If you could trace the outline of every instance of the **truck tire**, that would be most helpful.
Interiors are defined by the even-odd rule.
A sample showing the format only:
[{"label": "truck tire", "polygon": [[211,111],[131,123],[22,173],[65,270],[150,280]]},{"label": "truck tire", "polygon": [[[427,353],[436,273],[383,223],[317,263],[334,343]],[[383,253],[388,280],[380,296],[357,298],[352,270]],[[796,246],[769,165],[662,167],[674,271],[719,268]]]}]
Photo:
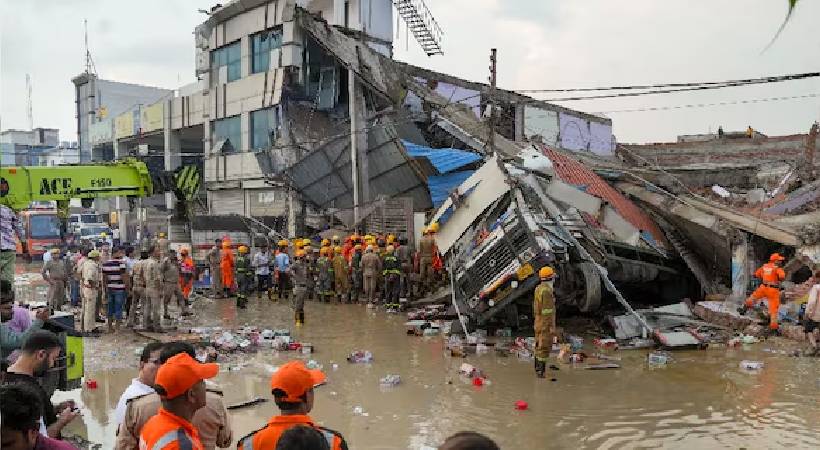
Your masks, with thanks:
[{"label": "truck tire", "polygon": [[591,312],[596,311],[600,308],[602,291],[600,274],[594,264],[587,262],[575,264],[583,283],[584,287],[584,293],[579,297],[577,307],[583,312]]}]

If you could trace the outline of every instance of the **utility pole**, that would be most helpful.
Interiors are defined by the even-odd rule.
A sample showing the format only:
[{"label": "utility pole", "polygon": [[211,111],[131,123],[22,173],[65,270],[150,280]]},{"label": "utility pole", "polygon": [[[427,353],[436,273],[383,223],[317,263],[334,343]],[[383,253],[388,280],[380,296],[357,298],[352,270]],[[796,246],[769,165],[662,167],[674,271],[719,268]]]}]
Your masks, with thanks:
[{"label": "utility pole", "polygon": [[28,125],[29,131],[33,130],[34,126],[33,114],[32,97],[32,85],[30,76],[27,72],[26,77],[27,104],[27,115]]},{"label": "utility pole", "polygon": [[496,117],[496,107],[495,103],[497,80],[496,74],[497,52],[497,48],[492,48],[490,55],[490,64],[489,68],[490,72],[489,80],[491,88],[490,95],[488,103],[488,107],[491,108],[490,113],[488,140],[488,149],[490,154],[495,154],[495,139]]},{"label": "utility pole", "polygon": [[356,96],[356,80],[354,71],[349,68],[348,73],[349,107],[350,125],[351,138],[350,139],[350,152],[351,168],[352,172],[351,176],[353,192],[353,221],[355,230],[359,230],[360,210],[359,182],[358,153],[359,127],[357,115],[359,113],[356,108],[357,101]]}]

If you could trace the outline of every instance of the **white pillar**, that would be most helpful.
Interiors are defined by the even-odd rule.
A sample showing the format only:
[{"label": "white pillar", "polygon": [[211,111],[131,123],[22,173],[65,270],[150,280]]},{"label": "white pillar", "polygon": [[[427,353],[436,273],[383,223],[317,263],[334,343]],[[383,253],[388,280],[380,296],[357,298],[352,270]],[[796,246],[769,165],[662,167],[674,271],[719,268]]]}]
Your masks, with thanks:
[{"label": "white pillar", "polygon": [[[117,212],[117,225],[119,229],[120,241],[123,242],[127,242],[130,238],[127,227],[128,223],[128,217],[127,217],[129,210],[127,198],[122,197],[115,197],[115,208]],[[121,149],[118,139],[114,138],[113,141],[114,160],[121,160],[127,153],[124,148]]]},{"label": "white pillar", "polygon": [[732,240],[732,256],[731,263],[732,289],[731,300],[735,302],[742,302],[746,297],[746,291],[749,281],[749,245],[747,233],[736,231],[736,238]]}]

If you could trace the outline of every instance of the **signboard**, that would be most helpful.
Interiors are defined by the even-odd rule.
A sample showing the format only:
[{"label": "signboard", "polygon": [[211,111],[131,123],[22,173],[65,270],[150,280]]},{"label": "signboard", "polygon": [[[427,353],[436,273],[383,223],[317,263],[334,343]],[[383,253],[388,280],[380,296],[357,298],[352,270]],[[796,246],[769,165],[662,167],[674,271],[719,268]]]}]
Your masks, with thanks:
[{"label": "signboard", "polygon": [[148,132],[158,130],[163,128],[164,105],[164,101],[161,101],[152,105],[142,108],[141,115],[141,127],[143,132]]},{"label": "signboard", "polygon": [[94,123],[90,125],[88,133],[89,135],[89,142],[93,145],[104,142],[108,142],[112,141],[114,133],[114,126],[112,120],[105,120],[103,121]]},{"label": "signboard", "polygon": [[117,139],[136,135],[139,131],[140,115],[140,108],[137,107],[132,110],[119,115],[114,119],[114,137]]}]

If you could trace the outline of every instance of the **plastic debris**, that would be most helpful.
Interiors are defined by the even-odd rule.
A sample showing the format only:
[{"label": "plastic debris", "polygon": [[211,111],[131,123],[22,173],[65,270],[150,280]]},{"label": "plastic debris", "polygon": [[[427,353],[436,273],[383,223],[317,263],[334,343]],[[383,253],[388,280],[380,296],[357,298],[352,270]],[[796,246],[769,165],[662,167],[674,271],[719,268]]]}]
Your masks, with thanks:
[{"label": "plastic debris", "polygon": [[312,359],[307,362],[306,367],[311,370],[321,370],[323,367],[323,365]]},{"label": "plastic debris", "polygon": [[334,363],[333,362],[332,367],[331,365],[333,371],[334,371],[338,370],[339,366],[338,364]]},{"label": "plastic debris", "polygon": [[351,363],[369,363],[373,361],[373,356],[370,351],[362,350],[358,350],[350,353],[347,358],[347,361]]},{"label": "plastic debris", "polygon": [[302,342],[301,347],[302,354],[312,354],[313,352],[313,345],[309,343],[303,343]]},{"label": "plastic debris", "polygon": [[389,374],[384,377],[380,379],[380,385],[385,386],[395,386],[401,383],[401,377],[398,375],[393,374]]},{"label": "plastic debris", "polygon": [[664,366],[672,360],[671,355],[665,352],[652,352],[647,355],[647,361],[650,366]]},{"label": "plastic debris", "polygon": [[481,377],[477,377],[479,376],[472,378],[472,384],[477,387],[483,386],[484,382],[484,379]]},{"label": "plastic debris", "polygon": [[583,362],[585,359],[585,355],[582,353],[573,353],[569,358],[569,362],[574,364]]},{"label": "plastic debris", "polygon": [[368,413],[364,411],[362,407],[357,405],[353,409],[353,413],[356,415],[366,417],[370,415]]},{"label": "plastic debris", "polygon": [[481,376],[481,370],[468,363],[462,363],[459,369],[459,373],[465,376],[470,377]]},{"label": "plastic debris", "polygon": [[741,369],[749,371],[755,371],[762,370],[764,366],[764,363],[760,361],[746,360],[742,360],[739,365]]},{"label": "plastic debris", "polygon": [[615,339],[609,338],[600,339],[602,338],[597,338],[593,340],[593,345],[600,348],[605,349],[618,350],[618,343]]},{"label": "plastic debris", "polygon": [[571,345],[572,352],[576,352],[582,349],[583,349],[584,344],[584,340],[583,338],[578,336],[570,335],[567,339],[569,344]]},{"label": "plastic debris", "polygon": [[523,400],[519,400],[515,402],[515,409],[520,411],[527,410],[528,408],[528,403]]},{"label": "plastic debris", "polygon": [[757,337],[749,335],[745,335],[741,337],[741,342],[744,344],[753,344],[759,342],[759,340]]}]

